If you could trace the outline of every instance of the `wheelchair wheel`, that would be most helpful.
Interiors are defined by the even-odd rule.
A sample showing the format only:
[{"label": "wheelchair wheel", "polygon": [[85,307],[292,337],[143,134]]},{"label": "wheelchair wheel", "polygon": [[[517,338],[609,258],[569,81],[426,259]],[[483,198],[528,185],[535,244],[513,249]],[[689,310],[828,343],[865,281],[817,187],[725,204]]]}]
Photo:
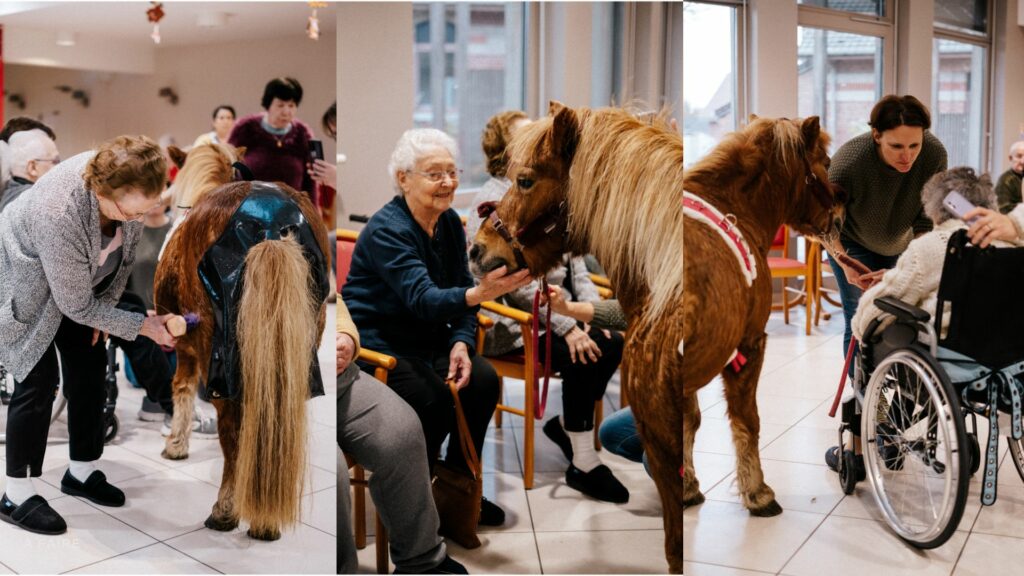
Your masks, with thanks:
[{"label": "wheelchair wheel", "polygon": [[967,445],[969,453],[969,462],[970,460],[969,473],[971,477],[976,474],[980,468],[981,460],[982,459],[981,454],[979,441],[976,433],[967,433]]},{"label": "wheelchair wheel", "polygon": [[1006,439],[1009,445],[1011,458],[1020,477],[1024,482],[1024,439],[1016,440],[1007,435]]},{"label": "wheelchair wheel", "polygon": [[107,443],[111,442],[116,436],[119,429],[119,420],[116,414],[112,414],[107,418],[105,418],[105,424],[106,424],[104,436],[104,442]]},{"label": "wheelchair wheel", "polygon": [[891,529],[913,546],[926,549],[942,546],[955,531],[963,515],[968,489],[969,448],[959,404],[951,384],[930,356],[915,347],[894,352],[879,363],[871,377],[865,391],[862,422],[865,464],[877,503]]},{"label": "wheelchair wheel", "polygon": [[856,470],[856,456],[852,450],[844,450],[841,455],[842,461],[842,466],[840,472],[840,483],[844,494],[849,495],[853,493],[858,482]]}]

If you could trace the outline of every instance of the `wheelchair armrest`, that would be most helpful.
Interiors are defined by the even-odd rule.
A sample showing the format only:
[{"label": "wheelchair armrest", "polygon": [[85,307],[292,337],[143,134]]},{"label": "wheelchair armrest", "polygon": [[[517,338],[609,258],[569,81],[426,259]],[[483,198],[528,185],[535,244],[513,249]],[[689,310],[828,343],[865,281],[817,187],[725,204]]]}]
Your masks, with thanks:
[{"label": "wheelchair armrest", "polygon": [[874,303],[879,309],[896,317],[901,320],[922,323],[927,323],[931,318],[930,314],[922,309],[890,296],[876,298]]}]

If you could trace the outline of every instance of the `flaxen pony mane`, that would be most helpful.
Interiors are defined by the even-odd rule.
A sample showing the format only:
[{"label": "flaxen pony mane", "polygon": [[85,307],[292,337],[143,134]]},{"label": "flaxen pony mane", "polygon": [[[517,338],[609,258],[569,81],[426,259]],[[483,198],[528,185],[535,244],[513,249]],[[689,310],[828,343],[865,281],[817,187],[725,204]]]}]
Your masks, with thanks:
[{"label": "flaxen pony mane", "polygon": [[181,210],[190,208],[206,193],[233,179],[233,163],[239,160],[240,155],[232,145],[208,143],[193,148],[188,155],[170,190],[173,196],[172,205],[176,213]]},{"label": "flaxen pony mane", "polygon": [[[590,245],[593,253],[608,271],[617,290],[650,292],[649,304],[644,312],[647,318],[657,317],[673,302],[678,302],[683,290],[683,218],[680,204],[683,178],[683,143],[679,134],[670,129],[663,113],[647,122],[625,110],[614,107],[594,110],[579,109],[579,136],[569,175],[568,188],[565,192],[569,209],[568,224],[569,248]],[[527,162],[541,147],[543,138],[551,130],[552,118],[548,117],[522,128],[509,147],[510,173]],[[642,280],[642,286],[628,286],[630,278]]]}]

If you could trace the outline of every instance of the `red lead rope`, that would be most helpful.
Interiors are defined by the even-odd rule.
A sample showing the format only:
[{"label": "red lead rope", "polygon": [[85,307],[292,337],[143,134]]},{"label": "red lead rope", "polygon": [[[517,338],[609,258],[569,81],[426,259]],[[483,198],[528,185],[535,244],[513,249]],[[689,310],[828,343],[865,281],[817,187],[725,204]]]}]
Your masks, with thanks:
[{"label": "red lead rope", "polygon": [[[545,344],[545,356],[543,366],[543,392],[540,392],[538,379],[534,377],[534,408],[535,418],[539,420],[543,418],[546,408],[550,375],[551,345],[551,329],[550,325],[551,315],[550,303],[547,308],[546,323],[547,336]],[[540,366],[539,357],[539,318],[540,296],[548,293],[548,286],[546,278],[542,278],[540,287],[534,295],[532,321],[533,343],[533,358],[527,359],[534,363],[535,370]]]}]

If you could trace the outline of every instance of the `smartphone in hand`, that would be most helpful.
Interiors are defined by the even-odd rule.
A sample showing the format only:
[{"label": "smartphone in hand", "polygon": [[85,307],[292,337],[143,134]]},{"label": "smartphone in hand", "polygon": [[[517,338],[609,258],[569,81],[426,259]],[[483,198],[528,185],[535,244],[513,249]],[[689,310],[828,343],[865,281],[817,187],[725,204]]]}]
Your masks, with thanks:
[{"label": "smartphone in hand", "polygon": [[[952,191],[943,199],[943,206],[950,212],[959,218],[963,219],[965,215],[976,207],[957,191]],[[977,217],[971,219],[967,224],[971,224]]]},{"label": "smartphone in hand", "polygon": [[324,153],[322,143],[320,140],[309,140],[310,148],[310,157],[312,161],[319,160],[324,160]]}]

